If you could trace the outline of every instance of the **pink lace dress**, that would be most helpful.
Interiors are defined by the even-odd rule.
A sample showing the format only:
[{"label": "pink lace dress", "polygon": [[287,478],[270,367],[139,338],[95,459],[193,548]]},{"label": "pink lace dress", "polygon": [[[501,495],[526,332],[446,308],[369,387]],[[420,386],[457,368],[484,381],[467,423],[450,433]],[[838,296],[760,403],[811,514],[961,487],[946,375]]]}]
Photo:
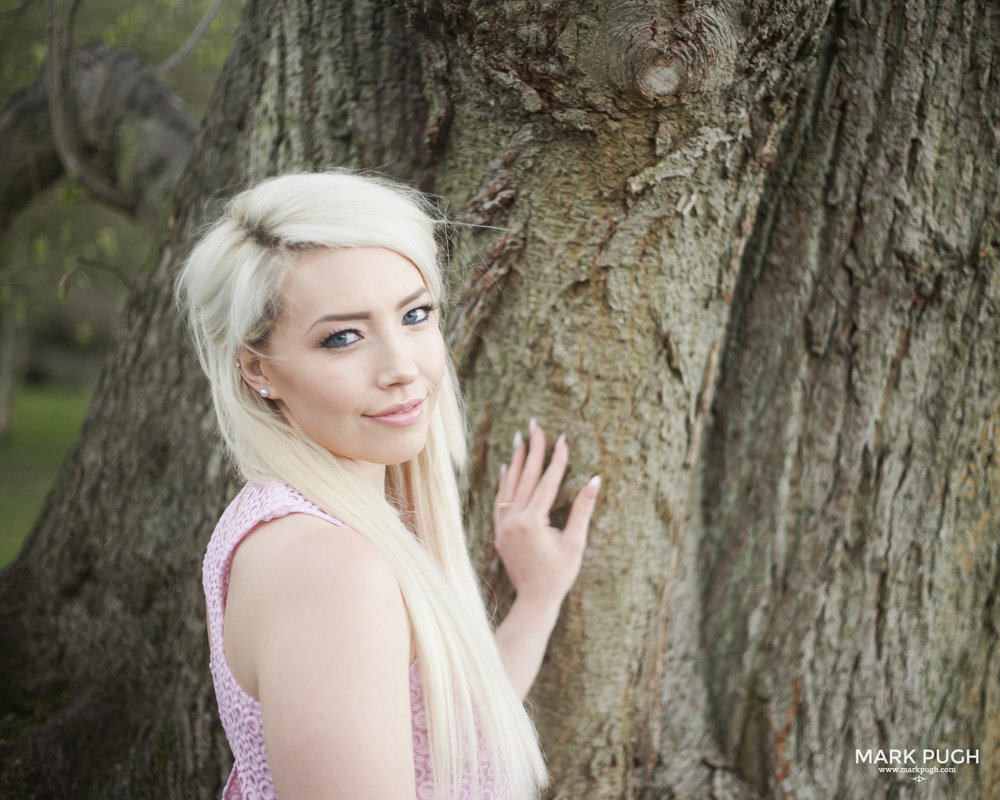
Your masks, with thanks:
[{"label": "pink lace dress", "polygon": [[[207,604],[211,637],[210,663],[221,720],[234,756],[234,766],[223,793],[223,800],[272,800],[276,795],[269,767],[262,728],[260,703],[245,692],[233,676],[224,652],[223,625],[231,561],[237,545],[259,523],[293,513],[304,513],[319,517],[337,526],[342,525],[288,486],[278,483],[263,485],[247,484],[222,515],[211,538],[203,563],[203,585]],[[417,800],[433,800],[433,783],[428,732],[419,670],[415,661],[410,671],[410,698]],[[506,800],[508,793],[495,784],[493,766],[484,759],[480,759],[481,800]],[[463,783],[461,798],[471,796],[467,776]]]}]

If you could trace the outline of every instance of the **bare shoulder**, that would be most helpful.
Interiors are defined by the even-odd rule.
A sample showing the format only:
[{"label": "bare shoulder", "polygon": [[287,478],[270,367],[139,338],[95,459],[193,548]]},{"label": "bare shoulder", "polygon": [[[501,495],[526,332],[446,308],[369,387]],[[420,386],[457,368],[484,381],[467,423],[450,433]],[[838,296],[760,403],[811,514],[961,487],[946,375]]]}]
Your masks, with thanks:
[{"label": "bare shoulder", "polygon": [[[225,621],[225,649],[232,673],[248,693],[259,698],[260,671],[294,653],[305,656],[320,646],[340,647],[369,637],[372,630],[389,634],[390,649],[400,651],[405,659],[410,651],[409,622],[395,573],[382,551],[358,532],[307,514],[292,514],[259,525],[241,544],[233,557]],[[389,653],[372,653],[372,657],[384,657]]]},{"label": "bare shoulder", "polygon": [[333,594],[360,589],[377,594],[384,592],[398,593],[398,586],[391,565],[378,548],[364,536],[348,527],[334,525],[324,519],[307,514],[292,514],[260,524],[243,540],[233,558],[230,581],[230,592],[237,583],[251,582],[257,595],[268,589],[279,593],[273,600],[291,599],[300,592],[307,593],[317,589]]},{"label": "bare shoulder", "polygon": [[226,654],[238,682],[259,701],[268,759],[279,797],[413,798],[414,789],[409,672],[412,631],[395,573],[379,549],[359,533],[308,515],[294,514],[261,525],[247,536],[234,557],[224,634]]}]

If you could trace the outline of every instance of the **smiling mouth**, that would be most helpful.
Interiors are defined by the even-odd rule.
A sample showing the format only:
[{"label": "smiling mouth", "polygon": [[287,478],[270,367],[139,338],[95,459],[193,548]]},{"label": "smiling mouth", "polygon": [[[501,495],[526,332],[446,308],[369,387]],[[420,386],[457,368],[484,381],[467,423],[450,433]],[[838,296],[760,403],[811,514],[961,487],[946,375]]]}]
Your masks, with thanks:
[{"label": "smiling mouth", "polygon": [[424,400],[418,399],[390,407],[379,413],[365,416],[375,422],[382,424],[399,427],[409,425],[416,421],[422,415]]}]

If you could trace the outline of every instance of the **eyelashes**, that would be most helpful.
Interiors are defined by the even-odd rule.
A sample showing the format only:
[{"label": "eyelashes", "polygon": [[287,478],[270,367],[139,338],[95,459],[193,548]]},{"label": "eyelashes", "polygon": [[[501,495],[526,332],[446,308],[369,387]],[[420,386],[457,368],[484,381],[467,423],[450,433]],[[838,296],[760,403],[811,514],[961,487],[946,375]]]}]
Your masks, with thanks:
[{"label": "eyelashes", "polygon": [[343,329],[332,333],[325,337],[320,344],[321,347],[327,349],[341,349],[348,346],[356,341],[360,341],[361,337],[359,331],[352,329]]},{"label": "eyelashes", "polygon": [[432,304],[426,304],[410,310],[404,314],[403,319],[404,324],[410,326],[419,324],[428,320],[436,310],[436,306]]},{"label": "eyelashes", "polygon": [[[320,346],[325,349],[344,349],[360,341],[364,338],[359,330],[352,328],[345,328],[330,333],[320,342]],[[409,309],[402,317],[402,324],[407,327],[416,327],[430,320],[437,309],[437,305],[428,303]]]}]

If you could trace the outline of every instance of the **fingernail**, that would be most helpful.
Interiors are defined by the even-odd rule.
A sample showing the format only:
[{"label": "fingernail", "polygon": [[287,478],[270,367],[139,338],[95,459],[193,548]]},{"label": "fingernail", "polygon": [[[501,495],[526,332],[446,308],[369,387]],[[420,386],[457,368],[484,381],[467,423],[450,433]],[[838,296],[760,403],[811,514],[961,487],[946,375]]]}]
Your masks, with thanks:
[{"label": "fingernail", "polygon": [[600,488],[601,484],[601,477],[598,475],[594,475],[588,482],[585,487],[591,490],[593,496],[596,496]]},{"label": "fingernail", "polygon": [[558,446],[560,444],[564,444],[566,443],[566,439],[565,434],[560,434],[555,444]]},{"label": "fingernail", "polygon": [[507,466],[506,464],[502,464],[500,468],[500,475],[501,479],[506,473],[507,471]]},{"label": "fingernail", "polygon": [[529,432],[534,430],[534,429],[537,425],[536,421],[534,417],[532,417],[529,421]]},{"label": "fingernail", "polygon": [[520,431],[516,431],[513,441],[513,448],[516,449],[519,447],[522,442],[522,437]]}]

